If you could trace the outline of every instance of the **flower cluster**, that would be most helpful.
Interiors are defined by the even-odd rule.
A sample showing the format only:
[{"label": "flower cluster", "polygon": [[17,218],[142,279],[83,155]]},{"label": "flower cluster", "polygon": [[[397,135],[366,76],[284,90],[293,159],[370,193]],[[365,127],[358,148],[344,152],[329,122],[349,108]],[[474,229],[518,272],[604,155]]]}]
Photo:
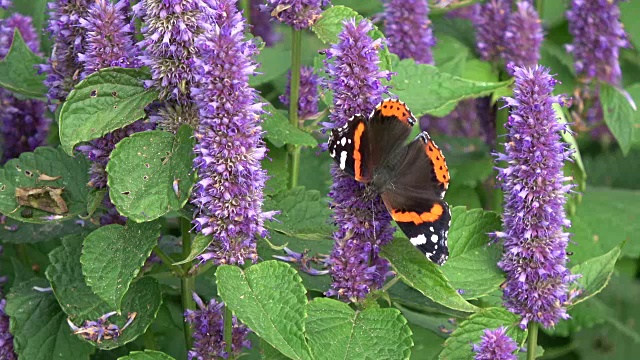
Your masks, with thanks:
[{"label": "flower cluster", "polygon": [[133,7],[135,15],[143,20],[144,24],[142,31],[145,39],[138,43],[139,47],[145,50],[144,54],[139,58],[142,64],[151,68],[152,79],[145,84],[156,87],[160,92],[160,100],[173,100],[183,104],[192,101],[189,94],[194,78],[194,71],[193,60],[197,53],[195,40],[204,30],[208,23],[208,1],[190,0],[175,1],[159,0],[142,0]]},{"label": "flower cluster", "polygon": [[12,4],[11,0],[0,0],[0,8],[3,9],[8,9]]},{"label": "flower cluster", "polygon": [[474,358],[476,360],[516,360],[517,356],[513,353],[519,348],[515,341],[506,334],[506,327],[500,327],[494,330],[486,329],[479,344],[473,344],[473,350],[476,354]]},{"label": "flower cluster", "polygon": [[70,319],[67,319],[68,324],[75,334],[81,336],[88,341],[99,342],[103,340],[116,340],[122,333],[134,320],[137,314],[138,313],[131,313],[128,315],[128,319],[125,325],[121,328],[115,324],[107,322],[108,318],[118,313],[114,311],[103,315],[96,321],[86,320],[81,327],[76,326]]},{"label": "flower cluster", "polygon": [[[321,83],[321,78],[316,74],[314,74],[314,68],[309,66],[305,66],[301,68],[300,75],[298,116],[300,120],[306,120],[312,118],[318,114],[318,101],[319,97],[318,92],[318,88]],[[289,71],[287,87],[284,94],[279,97],[280,101],[285,105],[289,105],[290,101],[290,90],[291,74]]]},{"label": "flower cluster", "polygon": [[522,316],[521,327],[525,328],[529,321],[535,321],[546,327],[554,326],[560,319],[568,318],[565,307],[567,300],[567,284],[575,279],[566,267],[567,256],[566,251],[569,235],[563,228],[571,225],[565,214],[564,206],[566,201],[565,196],[573,186],[564,183],[568,180],[563,174],[564,161],[568,159],[571,153],[560,137],[560,132],[567,130],[566,125],[557,121],[552,104],[561,103],[563,98],[551,95],[556,82],[545,67],[537,66],[533,68],[513,67],[515,78],[514,98],[504,98],[511,110],[507,125],[510,142],[505,144],[505,154],[497,154],[497,160],[506,162],[508,167],[501,169],[499,175],[505,193],[503,223],[503,231],[494,234],[504,239],[504,254],[498,265],[508,274],[504,289],[505,307],[514,313]]},{"label": "flower cluster", "polygon": [[49,2],[49,12],[48,29],[54,42],[53,51],[46,65],[40,65],[40,72],[47,74],[44,84],[49,90],[47,96],[51,110],[55,111],[58,102],[63,102],[75,84],[79,81],[79,77],[82,67],[78,60],[78,54],[84,52],[84,35],[85,31],[80,25],[80,19],[87,15],[89,0],[58,0]]},{"label": "flower cluster", "polygon": [[583,76],[588,80],[595,79],[615,85],[619,85],[621,78],[621,72],[618,59],[619,55],[619,49],[630,46],[625,32],[620,20],[619,0],[572,0],[571,9],[566,13],[569,24],[569,30],[574,39],[572,44],[567,46],[567,50],[574,55],[574,65],[577,73]]},{"label": "flower cluster", "polygon": [[101,69],[115,66],[129,68],[138,67],[138,51],[135,47],[133,36],[135,26],[126,18],[129,14],[129,0],[121,0],[114,4],[107,0],[96,0],[89,8],[87,14],[79,20],[80,27],[85,30],[85,45],[84,52],[78,54],[78,59],[84,69],[82,78]]},{"label": "flower cluster", "polygon": [[[21,153],[33,151],[37,147],[44,144],[47,136],[50,119],[45,117],[46,108],[43,102],[36,100],[21,100],[15,97],[10,91],[0,88],[0,129],[1,151],[0,164],[4,164],[7,160],[18,157]],[[14,14],[6,19],[0,20],[0,60],[6,56],[11,46],[15,29],[19,31],[31,51],[39,53],[39,41],[37,33],[33,27],[31,18],[18,14]]]},{"label": "flower cluster", "polygon": [[330,5],[330,0],[267,0],[267,4],[263,7],[270,12],[272,16],[276,18],[283,23],[293,27],[296,30],[306,29],[311,27],[319,17],[323,7]]},{"label": "flower cluster", "polygon": [[[380,198],[369,194],[364,186],[346,174],[335,165],[331,170],[334,181],[329,194],[334,212],[333,216],[339,230],[333,234],[335,242],[329,261],[333,282],[327,296],[339,296],[343,300],[357,301],[362,299],[372,290],[379,288],[390,274],[388,262],[379,256],[379,247],[392,239],[394,230],[391,224],[391,218]],[[389,78],[390,73],[379,69],[378,49],[383,45],[380,39],[372,40],[367,34],[373,27],[369,21],[363,20],[358,23],[353,19],[345,21],[343,30],[339,35],[339,42],[331,47],[327,52],[327,71],[330,78],[329,87],[334,92],[334,107],[330,115],[333,127],[343,127],[354,114],[369,114],[389,89],[380,82],[384,78]]]},{"label": "flower cluster", "polygon": [[261,5],[265,1],[261,0],[250,0],[250,13],[251,31],[253,35],[261,37],[266,46],[272,46],[281,39],[281,35],[274,30],[274,27],[272,22],[270,13],[265,9],[261,9]]},{"label": "flower cluster", "polygon": [[540,58],[540,49],[543,38],[542,24],[539,15],[532,4],[526,0],[518,2],[516,11],[511,12],[512,0],[490,0],[479,6],[475,12],[473,20],[476,28],[477,48],[482,59],[490,61],[498,61],[502,58],[506,62],[508,72],[514,66],[535,66]]},{"label": "flower cluster", "polygon": [[387,38],[389,49],[392,53],[397,54],[401,59],[412,58],[418,63],[427,64],[433,64],[432,48],[435,46],[436,42],[430,26],[429,16],[429,6],[427,0],[389,0],[385,5],[385,12],[384,16],[385,32]]},{"label": "flower cluster", "polygon": [[263,189],[267,176],[260,163],[265,156],[267,150],[261,138],[260,116],[263,104],[258,102],[257,92],[248,85],[249,76],[254,74],[257,65],[253,59],[258,50],[254,43],[244,40],[245,23],[233,0],[220,0],[212,4],[214,17],[210,27],[196,42],[200,56],[194,60],[193,69],[196,84],[191,91],[199,110],[200,124],[196,132],[196,140],[194,167],[198,172],[199,180],[194,188],[193,203],[198,209],[193,222],[196,230],[204,235],[213,235],[213,241],[207,251],[199,257],[202,261],[211,260],[217,264],[224,263],[241,264],[248,260],[257,261],[256,244],[257,236],[266,236],[267,232],[263,225],[264,220],[273,215],[262,211]]},{"label": "flower cluster", "polygon": [[223,334],[224,322],[223,315],[224,303],[211,299],[206,305],[197,294],[193,293],[193,298],[198,306],[198,310],[187,310],[184,315],[186,321],[192,326],[194,342],[193,347],[188,353],[189,360],[221,359],[234,358],[240,354],[243,348],[250,348],[252,343],[246,338],[250,331],[245,325],[240,323],[234,315],[232,319],[232,354],[228,354],[225,350],[225,343],[223,339]]}]

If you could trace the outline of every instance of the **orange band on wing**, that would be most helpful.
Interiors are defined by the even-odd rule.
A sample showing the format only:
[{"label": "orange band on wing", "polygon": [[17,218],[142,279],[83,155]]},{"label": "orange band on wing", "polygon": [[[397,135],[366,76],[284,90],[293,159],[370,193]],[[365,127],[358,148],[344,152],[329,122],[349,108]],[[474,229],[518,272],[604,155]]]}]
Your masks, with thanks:
[{"label": "orange band on wing", "polygon": [[426,153],[432,162],[434,166],[434,170],[437,178],[440,183],[447,187],[450,179],[449,172],[444,156],[439,148],[430,139],[426,145],[425,144]]},{"label": "orange band on wing", "polygon": [[377,110],[380,111],[381,115],[387,117],[395,117],[405,123],[409,123],[409,119],[412,115],[406,105],[398,100],[385,100],[378,106]]},{"label": "orange band on wing", "polygon": [[444,211],[443,207],[437,203],[432,206],[431,211],[419,213],[406,211],[400,211],[392,210],[391,213],[392,217],[395,221],[402,222],[412,222],[417,225],[421,224],[425,222],[434,222],[438,220],[442,215]]},{"label": "orange band on wing", "polygon": [[361,142],[361,138],[365,129],[364,123],[360,123],[356,128],[354,136],[354,150],[353,154],[354,162],[354,167],[355,179],[360,182],[363,178],[362,176],[361,169],[362,157],[360,149]]}]

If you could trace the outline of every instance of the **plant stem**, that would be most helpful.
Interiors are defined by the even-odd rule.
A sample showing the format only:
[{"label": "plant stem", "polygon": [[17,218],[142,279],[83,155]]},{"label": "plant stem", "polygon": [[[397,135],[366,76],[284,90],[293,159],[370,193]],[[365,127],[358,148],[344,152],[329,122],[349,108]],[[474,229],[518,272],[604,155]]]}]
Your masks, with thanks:
[{"label": "plant stem", "polygon": [[[496,150],[503,150],[500,146],[500,144],[504,143],[508,140],[507,137],[507,130],[504,125],[508,122],[509,112],[509,108],[502,108],[497,111],[496,116]],[[496,186],[492,190],[491,210],[492,210],[498,213],[502,213],[502,204],[504,195],[500,188]],[[504,162],[500,162],[496,164],[498,168],[504,168],[507,164]]]},{"label": "plant stem", "polygon": [[[297,128],[299,127],[298,110],[298,106],[300,82],[301,58],[302,36],[302,31],[292,29],[292,41],[291,74],[290,89],[289,120],[291,125]],[[289,162],[289,188],[295,188],[298,184],[300,161],[300,147],[288,143],[287,148],[289,152],[288,156]]]},{"label": "plant stem", "polygon": [[530,321],[528,325],[527,354],[527,360],[535,360],[535,355],[537,343],[538,331],[539,326],[537,322]]},{"label": "plant stem", "polygon": [[240,7],[243,11],[243,15],[247,23],[251,24],[251,19],[250,15],[251,11],[250,6],[250,1],[248,0],[240,0]]},{"label": "plant stem", "polygon": [[[195,290],[195,277],[188,275],[191,265],[188,263],[182,266],[185,276],[181,278],[181,293],[183,312],[190,309],[195,309],[195,304],[192,295]],[[183,258],[186,258],[190,253],[192,244],[190,231],[191,224],[188,219],[181,218],[181,225]],[[184,333],[187,349],[191,348],[193,342],[190,325],[186,322],[184,322]]]},{"label": "plant stem", "polygon": [[162,261],[165,265],[167,265],[170,269],[181,277],[185,276],[186,275],[182,267],[178,265],[174,265],[172,264],[176,262],[158,246],[159,245],[156,245],[153,250],[153,251]]},{"label": "plant stem", "polygon": [[536,0],[536,9],[538,13],[540,18],[544,17],[543,16],[544,6],[544,0]]},{"label": "plant stem", "polygon": [[385,292],[387,291],[401,279],[397,276],[396,276],[389,281],[382,287],[381,291]]},{"label": "plant stem", "polygon": [[232,350],[233,323],[232,320],[233,315],[231,310],[225,304],[224,309],[224,316],[223,340],[225,344],[225,350],[230,357]]}]

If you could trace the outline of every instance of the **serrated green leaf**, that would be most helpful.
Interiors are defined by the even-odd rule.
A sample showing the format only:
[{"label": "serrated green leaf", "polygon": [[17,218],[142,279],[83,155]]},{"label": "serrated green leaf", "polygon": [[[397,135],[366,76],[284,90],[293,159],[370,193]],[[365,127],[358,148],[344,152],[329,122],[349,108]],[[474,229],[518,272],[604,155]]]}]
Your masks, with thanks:
[{"label": "serrated green leaf", "polygon": [[212,241],[212,236],[205,236],[201,234],[197,234],[193,240],[191,247],[191,251],[189,255],[183,260],[175,263],[172,265],[179,265],[187,263],[192,261],[198,256],[204,252]]},{"label": "serrated green leaf", "polygon": [[38,75],[35,66],[45,63],[43,59],[32,52],[28,47],[24,41],[20,31],[16,28],[13,35],[13,41],[8,53],[4,59],[0,60],[0,88],[4,88],[28,98],[44,100],[47,89],[43,84],[46,74]]},{"label": "serrated green leaf", "polygon": [[[64,238],[61,246],[53,250],[49,255],[51,263],[46,272],[55,296],[70,320],[78,326],[86,320],[95,320],[113,309],[92,291],[85,282],[80,261],[83,236],[75,235]],[[134,312],[138,314],[132,324],[123,331],[121,336],[114,340],[104,340],[99,343],[90,343],[95,346],[102,349],[111,349],[122,346],[134,340],[143,333],[154,320],[161,303],[161,294],[157,283],[152,278],[144,278],[133,284],[124,297],[122,304],[122,315],[109,317],[109,321],[122,327],[127,322],[127,315]]]},{"label": "serrated green leaf", "polygon": [[72,154],[74,147],[79,143],[102,137],[102,136],[145,117],[144,108],[158,97],[158,92],[151,88],[145,89],[142,82],[150,77],[148,73],[140,69],[120,68],[115,67],[100,70],[88,76],[73,88],[60,112],[59,127],[60,140],[62,147],[68,154]]},{"label": "serrated green leaf", "polygon": [[306,334],[314,359],[318,360],[349,359],[409,359],[413,343],[410,330],[406,320],[397,309],[367,309],[363,311],[355,311],[346,304],[333,299],[317,298],[307,305]]},{"label": "serrated green leaf", "polygon": [[581,295],[573,300],[571,304],[575,305],[594,296],[603,290],[608,283],[615,268],[615,264],[621,253],[621,250],[626,242],[625,240],[616,247],[604,255],[594,258],[588,260],[571,268],[571,273],[582,275],[577,280],[573,288],[582,291]]},{"label": "serrated green leaf", "polygon": [[391,81],[395,96],[404,101],[417,118],[425,114],[438,115],[438,111],[467,98],[474,98],[488,95],[497,90],[509,86],[513,80],[498,82],[483,82],[468,80],[442,72],[434,66],[425,64],[417,64],[411,59],[405,59],[393,64],[393,69],[396,74]]},{"label": "serrated green leaf", "polygon": [[319,240],[326,239],[331,237],[335,227],[329,224],[329,219],[331,215],[331,211],[326,200],[321,199],[319,191],[312,190],[307,190],[303,187],[298,187],[277,194],[265,201],[265,210],[269,211],[273,210],[277,210],[281,212],[275,220],[265,223],[265,226],[270,229],[295,238],[310,240]]},{"label": "serrated green leaf", "polygon": [[[48,11],[47,6],[49,2],[48,0],[33,0],[29,1],[13,1],[13,10],[18,13],[32,17],[32,24],[34,29],[41,29],[45,28],[47,17],[48,19]],[[40,48],[43,53],[50,53],[50,45],[51,39],[48,31],[39,31],[39,36],[41,45]]]},{"label": "serrated green leaf", "polygon": [[[78,215],[86,213],[86,205],[89,188],[87,184],[89,180],[89,162],[82,156],[70,157],[59,148],[41,147],[32,152],[22,153],[18,159],[9,160],[0,171],[0,212],[7,216],[23,222],[40,223],[45,223],[49,222],[53,214],[34,208],[31,217],[22,217],[22,211],[28,207],[18,205],[16,198],[16,187],[40,187],[47,186],[64,188],[62,196],[69,210],[67,213],[55,216],[55,221],[73,218]],[[42,174],[51,177],[62,176],[58,179],[53,181],[37,180]]]},{"label": "serrated green leaf", "polygon": [[36,291],[32,287],[37,286],[46,288],[49,284],[42,279],[33,279],[13,287],[11,292],[7,296],[5,311],[11,320],[9,329],[14,338],[15,351],[21,359],[38,360],[66,360],[70,359],[87,360],[94,349],[89,345],[77,339],[67,323],[65,314],[60,308],[53,293]]},{"label": "serrated green leaf", "polygon": [[269,82],[284,75],[291,66],[291,50],[285,42],[278,42],[273,47],[264,47],[256,57],[256,63],[261,65],[257,70],[259,74],[249,78],[249,85],[254,88],[258,86]]},{"label": "serrated green leaf", "polygon": [[440,268],[435,264],[430,261],[405,238],[395,238],[391,243],[382,247],[381,255],[387,259],[403,282],[419,291],[425,296],[435,302],[455,310],[466,312],[475,312],[480,309],[465,301],[457,291],[449,284],[447,279]]},{"label": "serrated green leaf", "polygon": [[152,221],[166,214],[170,211],[181,209],[188,200],[194,180],[192,175],[194,154],[193,150],[195,142],[192,129],[187,125],[182,125],[175,136],[169,132],[159,131],[147,131],[134,134],[119,142],[111,154],[107,168],[110,199],[115,205],[119,213],[136,222]]},{"label": "serrated green leaf", "polygon": [[462,290],[462,297],[466,299],[472,299],[481,297],[497,289],[504,280],[504,273],[496,265],[502,254],[502,247],[498,244],[490,245],[489,233],[501,228],[501,220],[498,214],[480,209],[466,210],[460,207],[452,208],[452,222],[449,232],[449,260],[440,268],[449,281],[450,285],[459,291]]},{"label": "serrated green leaf", "polygon": [[[78,222],[77,220],[53,221],[42,224],[26,223],[9,218],[7,218],[2,226],[5,230],[0,233],[0,242],[19,244],[36,243],[59,239],[65,236],[83,232],[89,232],[96,228],[96,225],[90,221],[86,221]],[[10,231],[7,229],[15,229],[15,231]]]},{"label": "serrated green leaf", "polygon": [[87,206],[87,211],[88,215],[86,216],[91,216],[102,204],[107,193],[107,188],[98,189],[94,188],[90,190],[88,195]]},{"label": "serrated green leaf", "polygon": [[486,329],[495,329],[502,326],[508,327],[506,333],[519,344],[525,340],[526,336],[526,332],[521,330],[518,325],[519,318],[505,309],[499,308],[487,308],[471,316],[456,329],[445,342],[444,348],[439,357],[440,360],[473,359],[472,344],[479,343],[481,337]]},{"label": "serrated green leaf", "polygon": [[269,176],[264,189],[265,195],[272,195],[287,189],[288,182],[287,161],[287,156],[288,154],[285,148],[278,148],[273,146],[269,146],[269,150],[266,157],[262,161],[262,168],[266,170]]},{"label": "serrated green leaf", "polygon": [[150,350],[145,350],[144,352],[138,351],[133,351],[128,355],[123,357],[119,357],[118,360],[175,360],[174,358],[162,352]]},{"label": "serrated green leaf", "polygon": [[317,142],[314,137],[310,134],[299,129],[291,125],[285,116],[264,98],[259,98],[266,105],[262,108],[267,112],[261,115],[262,121],[263,119],[262,127],[265,132],[264,137],[277,147],[281,147],[286,144],[290,144],[300,146],[308,146],[312,147],[317,146]]},{"label": "serrated green leaf", "polygon": [[102,227],[94,231],[85,238],[81,257],[82,271],[88,284],[96,294],[106,302],[111,308],[119,311],[123,297],[135,277],[157,243],[160,235],[160,224],[156,222],[138,224],[129,220],[125,226],[115,224]]},{"label": "serrated green leaf", "polygon": [[262,339],[260,339],[261,353],[261,358],[265,360],[289,360],[290,358],[284,355],[272,346],[267,342]]},{"label": "serrated green leaf", "polygon": [[637,110],[633,109],[626,96],[619,90],[608,84],[602,84],[600,88],[600,100],[602,107],[605,122],[617,141],[624,154],[628,154],[633,140],[633,133],[635,129],[635,124],[640,122],[640,121],[633,121],[640,116]]},{"label": "serrated green leaf", "polygon": [[293,359],[312,359],[309,348],[304,337],[304,319],[306,315],[306,292],[296,271],[287,264],[275,261],[266,261],[250,267],[244,271],[235,266],[222,265],[217,269],[216,274],[219,295],[236,316],[259,336],[285,355]]}]

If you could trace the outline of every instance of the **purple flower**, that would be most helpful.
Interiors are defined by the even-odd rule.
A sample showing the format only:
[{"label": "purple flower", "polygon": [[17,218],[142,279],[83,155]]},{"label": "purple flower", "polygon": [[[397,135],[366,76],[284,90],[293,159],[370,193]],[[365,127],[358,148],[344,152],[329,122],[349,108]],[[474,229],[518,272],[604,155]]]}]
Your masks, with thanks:
[{"label": "purple flower", "polygon": [[[318,87],[321,83],[321,78],[316,74],[314,74],[314,68],[305,66],[301,68],[298,106],[298,115],[300,120],[306,120],[312,118],[318,114],[318,101],[319,97],[318,92]],[[287,87],[284,94],[279,97],[280,101],[285,105],[289,105],[291,73],[289,71]]]},{"label": "purple flower", "polygon": [[428,17],[429,13],[429,8],[427,0],[389,0],[385,5],[384,21],[385,25],[385,32],[389,45],[389,50],[393,53],[398,55],[400,59],[413,58],[417,63],[426,64],[433,64],[432,48],[436,45]]},{"label": "purple flower", "polygon": [[224,303],[212,299],[205,305],[201,298],[195,293],[193,293],[193,298],[198,306],[198,310],[187,310],[184,315],[186,320],[191,326],[193,330],[193,335],[194,342],[193,347],[188,353],[189,360],[195,359],[199,360],[236,358],[242,352],[242,348],[250,348],[252,343],[246,338],[250,331],[245,325],[240,323],[234,315],[232,319],[232,354],[228,354],[225,350],[225,343],[223,338],[224,324],[223,313]]},{"label": "purple flower", "polygon": [[471,138],[483,136],[484,132],[480,118],[481,115],[478,110],[479,99],[467,99],[459,102],[455,109],[449,114],[443,117],[439,118],[430,115],[424,116],[420,119],[420,126],[423,131],[433,132],[455,137],[466,137]]},{"label": "purple flower", "polygon": [[100,69],[117,66],[128,68],[139,67],[137,56],[138,50],[134,44],[133,34],[135,29],[134,25],[126,18],[130,15],[129,0],[121,0],[114,5],[107,0],[96,0],[89,8],[87,15],[79,20],[80,25],[85,31],[85,47],[84,52],[78,54],[78,60],[84,66],[83,77],[95,72]]},{"label": "purple flower", "polygon": [[8,9],[12,4],[11,0],[0,0],[0,8],[4,9]]},{"label": "purple flower", "polygon": [[500,327],[494,330],[486,329],[479,344],[473,344],[473,350],[476,354],[474,358],[476,360],[516,360],[517,356],[513,353],[519,348],[515,341],[506,334],[506,327]]},{"label": "purple flower", "polygon": [[[329,270],[324,270],[326,267],[328,258],[325,256],[311,257],[308,254],[308,249],[300,253],[295,252],[286,247],[284,249],[288,256],[273,255],[274,258],[284,261],[299,264],[299,270],[311,275],[317,276],[318,275],[324,275],[329,273]],[[311,266],[312,262],[316,263],[323,267],[323,270],[318,270]]]},{"label": "purple flower", "polygon": [[272,22],[270,13],[265,9],[261,9],[261,5],[265,2],[262,0],[250,0],[250,11],[251,33],[255,36],[260,36],[267,46],[272,46],[281,39],[281,35],[277,32],[275,30]]},{"label": "purple flower", "polygon": [[595,79],[615,85],[619,85],[621,80],[621,72],[618,57],[620,48],[630,46],[625,32],[620,20],[619,0],[573,0],[571,9],[566,13],[569,24],[569,30],[574,39],[572,44],[567,46],[567,50],[574,55],[574,65],[577,73],[583,76],[588,80]]},{"label": "purple flower", "polygon": [[504,38],[504,43],[503,57],[507,66],[508,72],[514,66],[524,66],[531,67],[536,65],[540,58],[540,48],[544,36],[541,21],[539,16],[533,5],[525,1],[520,1],[517,5],[517,10],[510,15]]},{"label": "purple flower", "polygon": [[[0,88],[0,138],[2,155],[0,159],[0,164],[4,164],[7,160],[18,157],[21,153],[33,151],[37,147],[44,144],[47,136],[50,119],[45,117],[46,108],[43,102],[35,100],[18,100],[10,91]],[[8,52],[13,41],[14,29],[18,30],[31,50],[38,53],[39,49],[39,40],[36,32],[32,25],[31,18],[18,14],[14,14],[6,19],[0,20],[0,59],[4,58]]]},{"label": "purple flower", "polygon": [[258,102],[257,93],[248,83],[249,75],[254,74],[257,65],[253,59],[258,50],[254,43],[244,39],[245,21],[236,8],[236,0],[221,0],[213,3],[212,8],[215,15],[208,31],[197,39],[196,45],[200,55],[194,62],[193,69],[196,85],[190,90],[199,109],[200,124],[196,132],[196,140],[194,167],[198,172],[199,180],[195,186],[193,203],[198,208],[193,222],[197,231],[204,235],[213,235],[213,241],[207,251],[199,257],[202,261],[211,260],[215,263],[243,264],[246,259],[257,261],[256,244],[257,236],[266,236],[267,232],[263,225],[264,220],[270,218],[272,214],[262,212],[263,190],[267,176],[260,163],[265,156],[267,150],[261,138],[260,116],[263,104]]},{"label": "purple flower", "polygon": [[89,0],[56,0],[48,3],[49,11],[48,29],[54,42],[52,54],[47,64],[39,66],[39,72],[48,74],[43,84],[50,89],[47,95],[51,112],[55,111],[58,102],[63,102],[71,90],[79,80],[79,75],[82,69],[81,65],[78,61],[78,54],[84,52],[84,38],[85,30],[80,25],[80,19],[87,15]]},{"label": "purple flower", "polygon": [[500,59],[504,46],[504,35],[507,29],[508,21],[511,10],[512,0],[489,0],[480,6],[473,21],[475,25],[476,29],[477,48],[480,55],[483,60],[496,61]]},{"label": "purple flower", "polygon": [[279,20],[281,22],[293,27],[296,30],[306,29],[311,27],[319,17],[322,11],[321,7],[325,7],[330,4],[330,0],[267,0],[267,4],[263,7],[270,12],[272,16]]},{"label": "purple flower", "polygon": [[128,319],[125,325],[121,328],[115,324],[109,323],[107,322],[108,318],[118,313],[114,311],[103,315],[96,321],[86,320],[81,327],[77,327],[70,319],[66,319],[74,334],[81,336],[88,341],[99,342],[103,340],[116,340],[122,333],[134,320],[137,314],[138,313],[131,313],[128,315]]},{"label": "purple flower", "polygon": [[[334,180],[329,195],[332,199],[331,205],[335,211],[333,216],[339,230],[334,233],[335,244],[329,260],[333,282],[326,296],[337,296],[343,300],[357,301],[363,299],[367,293],[380,287],[390,274],[388,262],[379,256],[380,246],[392,240],[394,230],[391,224],[391,217],[379,197],[372,198],[371,194],[365,191],[365,186],[352,178],[334,165],[331,170]],[[327,52],[327,70],[330,80],[328,85],[334,94],[334,107],[330,115],[333,127],[343,127],[354,114],[369,114],[389,89],[380,82],[384,78],[389,79],[390,73],[379,69],[378,49],[383,45],[380,39],[372,40],[367,34],[373,27],[369,21],[363,20],[356,25],[355,18],[345,22],[343,31],[339,35],[339,42],[331,47]]]},{"label": "purple flower", "polygon": [[173,100],[183,104],[191,101],[189,92],[194,80],[194,71],[193,60],[198,51],[195,45],[195,40],[204,30],[210,21],[208,16],[210,0],[203,1],[195,0],[142,0],[133,7],[135,15],[143,20],[144,24],[142,31],[145,39],[138,43],[139,47],[146,50],[140,59],[142,64],[151,68],[152,79],[145,84],[156,87],[160,92],[160,100]]},{"label": "purple flower", "polygon": [[548,68],[537,66],[533,68],[514,67],[515,81],[514,98],[503,98],[511,110],[507,125],[509,141],[505,143],[505,154],[497,154],[497,160],[506,162],[508,167],[501,169],[499,175],[505,195],[503,221],[503,231],[494,234],[504,239],[504,254],[498,265],[506,272],[507,278],[504,289],[505,308],[522,317],[520,327],[525,328],[529,321],[535,321],[546,327],[554,326],[559,320],[569,318],[565,308],[567,300],[567,284],[575,279],[566,267],[567,256],[566,251],[569,235],[563,229],[571,225],[565,214],[566,195],[573,186],[564,183],[569,179],[563,176],[563,162],[569,158],[570,152],[565,143],[561,142],[560,131],[567,131],[566,124],[559,123],[552,107],[554,103],[564,104],[561,97],[551,95],[557,81],[550,75]]}]

